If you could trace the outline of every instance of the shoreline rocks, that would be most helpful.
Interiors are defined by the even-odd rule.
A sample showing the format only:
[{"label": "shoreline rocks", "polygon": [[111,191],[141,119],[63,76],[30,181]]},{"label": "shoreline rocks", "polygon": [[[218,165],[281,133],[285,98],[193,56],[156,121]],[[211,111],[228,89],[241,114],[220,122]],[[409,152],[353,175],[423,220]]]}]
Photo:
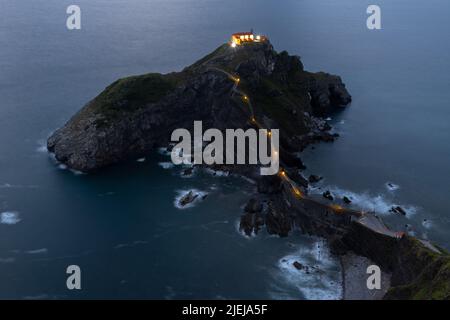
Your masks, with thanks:
[{"label": "shoreline rocks", "polygon": [[193,202],[197,199],[199,195],[198,193],[193,193],[195,192],[191,190],[188,192],[179,199],[178,204],[182,207],[184,207],[189,204]]},{"label": "shoreline rocks", "polygon": [[393,213],[399,214],[406,217],[407,213],[402,207],[398,206],[393,206],[395,207],[392,207],[389,211]]},{"label": "shoreline rocks", "polygon": [[326,199],[332,201],[334,200],[334,198],[330,191],[328,190],[326,191],[321,195]]}]

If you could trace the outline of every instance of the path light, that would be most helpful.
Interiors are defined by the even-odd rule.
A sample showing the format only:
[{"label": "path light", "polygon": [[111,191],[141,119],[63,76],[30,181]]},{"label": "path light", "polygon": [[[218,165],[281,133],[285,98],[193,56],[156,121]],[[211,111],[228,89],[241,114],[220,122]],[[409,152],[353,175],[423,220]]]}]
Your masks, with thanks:
[{"label": "path light", "polygon": [[302,193],[300,191],[297,187],[293,187],[293,192],[294,192],[296,196],[301,197],[302,197]]},{"label": "path light", "polygon": [[335,204],[331,205],[330,204],[330,208],[336,212],[336,213],[340,213],[345,209],[342,206]]},{"label": "path light", "polygon": [[232,42],[231,45],[232,48],[235,48],[236,47],[236,43],[234,42]]}]

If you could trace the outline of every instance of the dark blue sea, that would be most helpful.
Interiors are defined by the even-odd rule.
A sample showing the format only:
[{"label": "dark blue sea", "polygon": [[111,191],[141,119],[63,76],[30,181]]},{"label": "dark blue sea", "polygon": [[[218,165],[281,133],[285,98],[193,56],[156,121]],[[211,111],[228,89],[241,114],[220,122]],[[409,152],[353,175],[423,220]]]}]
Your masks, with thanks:
[{"label": "dark blue sea", "polygon": [[[337,195],[350,195],[355,206],[377,212],[395,229],[404,230],[450,249],[450,115],[449,2],[445,0],[423,1],[416,0],[376,1],[382,10],[382,29],[373,31],[366,29],[366,8],[373,2],[364,0],[246,0],[80,0],[82,29],[70,31],[66,28],[66,8],[73,2],[64,0],[0,0],[0,298],[160,298],[164,299],[197,298],[339,299],[342,293],[340,267],[321,239],[302,236],[298,231],[283,239],[263,233],[249,239],[238,231],[238,222],[245,202],[255,189],[254,184],[240,177],[214,176],[207,172],[196,172],[192,178],[183,178],[163,152],[156,152],[143,159],[87,175],[70,171],[54,161],[45,150],[45,139],[106,86],[118,78],[135,74],[177,71],[197,60],[228,40],[231,33],[250,29],[268,35],[277,50],[286,50],[301,57],[306,69],[340,74],[353,97],[351,106],[327,119],[341,136],[334,144],[318,144],[301,155],[307,166],[306,174],[315,173],[325,178],[312,193],[328,189]],[[208,195],[185,210],[175,207],[176,199],[182,192],[194,188]],[[82,269],[82,290],[69,291],[66,287],[66,268],[74,263]],[[294,260],[318,266],[327,272],[320,275],[302,273],[291,266]],[[407,212],[406,218],[388,212],[393,205],[401,205]]]}]

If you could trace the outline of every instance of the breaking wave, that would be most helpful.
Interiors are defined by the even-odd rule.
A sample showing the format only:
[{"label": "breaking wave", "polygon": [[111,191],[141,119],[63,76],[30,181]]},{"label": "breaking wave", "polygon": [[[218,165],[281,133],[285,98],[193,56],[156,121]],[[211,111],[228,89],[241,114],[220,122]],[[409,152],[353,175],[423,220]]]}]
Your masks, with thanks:
[{"label": "breaking wave", "polygon": [[328,186],[320,188],[309,188],[310,194],[322,194],[323,190],[328,190],[337,198],[342,199],[343,196],[347,196],[352,202],[351,205],[362,210],[382,214],[390,214],[390,210],[394,207],[399,206],[405,210],[407,214],[407,217],[413,215],[417,212],[418,208],[414,206],[410,205],[399,204],[391,201],[381,194],[373,195],[367,192],[360,193],[356,193],[351,191],[342,189],[334,186]]},{"label": "breaking wave", "polygon": [[[334,300],[341,299],[343,294],[342,285],[342,276],[339,262],[330,254],[329,250],[324,241],[318,240],[309,247],[304,247],[278,260],[277,265],[277,270],[274,275],[276,282],[282,283],[291,287],[298,291],[306,300]],[[286,299],[299,298],[301,297],[293,297],[284,290],[277,288],[270,293],[274,299]]]}]

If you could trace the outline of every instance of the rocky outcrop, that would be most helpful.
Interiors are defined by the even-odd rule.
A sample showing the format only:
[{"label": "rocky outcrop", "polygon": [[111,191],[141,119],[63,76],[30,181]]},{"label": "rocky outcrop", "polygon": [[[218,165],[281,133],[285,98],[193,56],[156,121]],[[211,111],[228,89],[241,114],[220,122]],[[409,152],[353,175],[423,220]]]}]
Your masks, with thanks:
[{"label": "rocky outcrop", "polygon": [[263,208],[263,204],[260,199],[255,198],[251,198],[247,203],[244,209],[245,213],[241,218],[240,223],[240,231],[245,233],[248,236],[258,233],[261,228],[265,223],[263,213],[262,214]]},{"label": "rocky outcrop", "polygon": [[188,192],[179,199],[179,204],[182,208],[183,207],[191,203],[197,199],[199,195],[191,190],[191,191]]},{"label": "rocky outcrop", "polygon": [[174,128],[192,129],[194,120],[202,120],[204,130],[212,127],[220,129],[249,127],[249,109],[242,101],[232,94],[233,83],[219,68],[240,76],[242,85],[249,93],[257,117],[265,128],[281,128],[282,158],[291,166],[302,166],[298,158],[290,155],[291,151],[297,151],[312,142],[335,139],[325,123],[313,116],[350,102],[350,97],[339,77],[323,73],[310,73],[304,70],[299,57],[290,55],[286,52],[277,53],[268,42],[234,48],[223,45],[207,56],[180,72],[167,74],[149,74],[117,80],[91,101],[48,139],[48,149],[55,154],[56,159],[71,168],[85,172],[94,171],[107,166],[144,156],[157,146],[167,146]]}]

